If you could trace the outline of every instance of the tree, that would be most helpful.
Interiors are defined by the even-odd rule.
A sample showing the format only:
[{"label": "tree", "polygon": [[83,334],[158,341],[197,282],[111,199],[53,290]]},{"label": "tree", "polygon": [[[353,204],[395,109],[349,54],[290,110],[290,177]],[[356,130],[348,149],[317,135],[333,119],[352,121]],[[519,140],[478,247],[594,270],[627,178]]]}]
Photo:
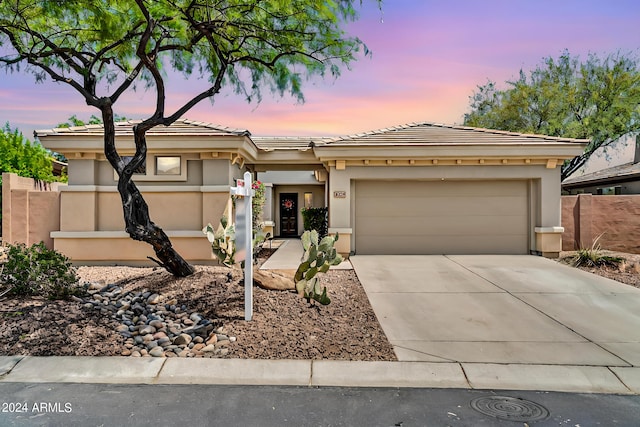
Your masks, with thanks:
[{"label": "tree", "polygon": [[52,161],[52,154],[38,143],[29,141],[16,129],[11,129],[9,123],[6,123],[4,128],[0,129],[0,172],[5,172],[14,173],[20,176],[28,177],[47,182],[51,182],[56,180],[53,174]]},{"label": "tree", "polygon": [[[78,126],[83,126],[88,124],[92,125],[93,124],[103,124],[102,119],[92,114],[88,121],[85,121],[81,119],[78,119],[76,115],[72,115],[66,122],[60,123],[55,127],[62,128],[68,128]],[[124,121],[129,120],[123,116],[119,116],[118,114],[114,114],[114,122]]]},{"label": "tree", "polygon": [[[104,126],[104,149],[106,157],[119,176],[118,189],[122,200],[126,230],[133,239],[144,241],[152,245],[161,264],[176,276],[189,276],[194,270],[173,248],[167,236],[150,218],[147,205],[132,179],[133,172],[144,162],[146,154],[146,132],[158,125],[169,126],[204,99],[212,98],[227,85],[250,101],[260,101],[263,87],[277,94],[289,93],[302,101],[302,81],[305,76],[339,74],[340,67],[354,61],[361,50],[366,48],[358,38],[348,36],[342,27],[343,23],[356,19],[357,0],[321,2],[314,0],[82,0],[71,2],[52,0],[5,0],[0,3],[0,44],[12,47],[11,53],[0,58],[0,63],[10,70],[18,72],[24,64],[38,82],[46,77],[70,86],[82,95],[87,104],[99,109]],[[136,154],[126,163],[115,148],[114,107],[121,95],[140,84],[156,90],[156,100],[154,113],[133,128]],[[194,74],[206,78],[210,85],[173,112],[166,112],[165,68],[173,69],[187,76]]]},{"label": "tree", "polygon": [[605,147],[624,134],[640,130],[640,63],[638,58],[617,53],[601,58],[591,53],[585,62],[580,62],[578,57],[573,57],[566,51],[557,59],[547,58],[527,76],[521,69],[518,80],[507,82],[508,89],[498,90],[494,82],[490,81],[477,89],[470,98],[470,112],[465,114],[464,125],[520,132],[542,134],[563,137],[591,139],[583,154],[565,163],[562,169],[562,180],[580,168],[597,148]]}]

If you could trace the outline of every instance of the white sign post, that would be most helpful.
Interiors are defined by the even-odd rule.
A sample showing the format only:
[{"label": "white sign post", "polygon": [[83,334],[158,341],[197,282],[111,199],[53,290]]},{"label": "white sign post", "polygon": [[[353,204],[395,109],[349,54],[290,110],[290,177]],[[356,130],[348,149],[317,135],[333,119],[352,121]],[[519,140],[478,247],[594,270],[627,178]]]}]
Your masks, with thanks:
[{"label": "white sign post", "polygon": [[252,176],[250,172],[245,172],[244,176],[244,180],[237,180],[237,186],[230,189],[231,195],[236,196],[235,232],[236,238],[235,242],[236,246],[236,261],[244,261],[245,306],[245,320],[251,320],[253,313],[253,271],[252,222],[252,198],[255,192],[252,188]]}]

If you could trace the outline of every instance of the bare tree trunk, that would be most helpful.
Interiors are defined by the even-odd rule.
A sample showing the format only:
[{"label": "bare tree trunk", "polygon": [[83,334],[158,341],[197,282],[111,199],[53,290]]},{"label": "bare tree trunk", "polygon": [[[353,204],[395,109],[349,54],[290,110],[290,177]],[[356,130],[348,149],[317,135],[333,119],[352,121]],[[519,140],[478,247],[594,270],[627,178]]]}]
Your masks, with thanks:
[{"label": "bare tree trunk", "polygon": [[148,206],[136,185],[132,182],[130,177],[127,179],[124,174],[119,177],[118,190],[121,196],[124,211],[124,215],[126,227],[125,229],[132,239],[145,242],[152,246],[161,265],[174,275],[180,277],[187,277],[195,272],[194,268],[182,258],[180,254],[175,251],[168,237],[161,228],[151,221],[148,210]]},{"label": "bare tree trunk", "polygon": [[115,145],[115,135],[114,118],[112,108],[110,104],[102,107],[104,130],[105,155],[118,174],[118,190],[121,197],[124,213],[125,229],[132,239],[145,242],[152,246],[158,259],[149,258],[161,265],[174,275],[180,277],[185,277],[195,273],[194,268],[179,255],[172,246],[170,240],[161,228],[151,221],[147,204],[132,178],[134,171],[145,162],[147,149],[145,136],[146,128],[134,127],[136,150],[134,157],[126,164],[117,152]]}]

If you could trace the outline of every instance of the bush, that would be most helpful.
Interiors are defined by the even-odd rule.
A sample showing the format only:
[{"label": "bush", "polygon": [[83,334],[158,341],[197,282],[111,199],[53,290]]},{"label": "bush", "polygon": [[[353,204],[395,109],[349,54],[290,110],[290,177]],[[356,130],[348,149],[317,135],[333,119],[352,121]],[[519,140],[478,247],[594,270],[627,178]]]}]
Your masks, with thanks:
[{"label": "bush", "polygon": [[0,280],[9,290],[9,294],[21,296],[34,295],[42,296],[52,299],[67,299],[73,295],[81,295],[85,290],[78,286],[78,277],[68,258],[57,251],[46,248],[43,242],[28,247],[24,244],[8,245],[7,261],[2,268],[0,275]]},{"label": "bush", "polygon": [[32,142],[27,139],[16,129],[11,129],[8,122],[0,130],[0,171],[14,173],[20,176],[33,178],[37,180],[48,182],[56,181],[57,179],[53,174],[52,161],[52,154],[45,149],[40,143],[36,141]]},{"label": "bush", "polygon": [[328,208],[324,207],[322,208],[303,208],[301,211],[303,219],[303,224],[304,230],[309,230],[307,231],[315,230],[318,232],[320,239],[328,235]]},{"label": "bush", "polygon": [[605,265],[614,266],[625,260],[620,257],[609,256],[604,254],[601,247],[598,242],[602,236],[602,234],[595,239],[590,248],[583,248],[579,249],[574,257],[573,256],[572,262],[575,267],[585,266],[590,267],[597,267]]}]

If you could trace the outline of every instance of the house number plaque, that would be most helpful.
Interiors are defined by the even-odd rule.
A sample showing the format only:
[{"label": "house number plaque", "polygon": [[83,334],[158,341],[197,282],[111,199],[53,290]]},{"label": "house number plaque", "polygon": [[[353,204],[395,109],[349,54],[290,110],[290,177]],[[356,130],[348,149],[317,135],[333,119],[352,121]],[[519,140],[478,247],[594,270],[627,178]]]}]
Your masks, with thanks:
[{"label": "house number plaque", "polygon": [[346,191],[334,191],[334,198],[346,198]]}]

